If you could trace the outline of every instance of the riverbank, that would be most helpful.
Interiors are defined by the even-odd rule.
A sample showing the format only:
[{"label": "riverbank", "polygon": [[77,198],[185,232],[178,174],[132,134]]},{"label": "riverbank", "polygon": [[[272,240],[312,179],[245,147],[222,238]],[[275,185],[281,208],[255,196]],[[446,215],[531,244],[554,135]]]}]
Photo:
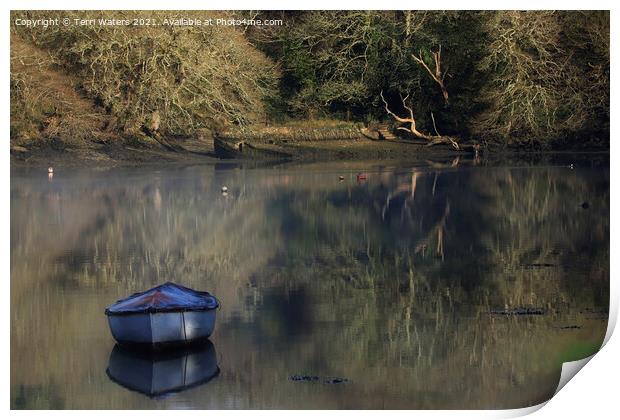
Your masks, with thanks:
[{"label": "riverbank", "polygon": [[[529,147],[502,146],[491,143],[483,144],[471,141],[460,142],[458,150],[448,144],[437,144],[430,146],[428,142],[420,139],[407,139],[396,137],[391,130],[370,130],[359,123],[331,120],[302,122],[262,127],[251,130],[231,130],[215,137],[209,130],[199,131],[192,137],[167,137],[156,133],[152,135],[141,134],[127,135],[112,132],[104,133],[88,138],[44,138],[25,141],[11,141],[11,163],[19,165],[46,167],[51,165],[76,166],[94,166],[140,165],[166,163],[204,163],[231,160],[239,160],[260,162],[269,160],[312,161],[334,161],[338,160],[359,161],[367,160],[376,161],[422,161],[426,160],[451,161],[455,159],[476,160],[503,159],[507,156],[527,155],[528,159],[537,154],[558,154],[557,150],[542,150],[533,146]],[[577,150],[562,148],[561,153],[581,153],[585,152],[610,153],[605,148],[585,146]],[[373,134],[378,134],[380,139],[373,139]]]},{"label": "riverbank", "polygon": [[[43,167],[54,165],[89,166],[143,165],[167,162],[188,163],[217,162],[219,157],[214,148],[214,132],[222,131],[221,138],[279,151],[277,158],[311,161],[320,160],[416,160],[453,158],[459,156],[475,157],[470,148],[474,141],[462,141],[460,145],[470,147],[466,152],[453,150],[447,143],[428,147],[421,141],[399,139],[395,134],[402,134],[389,122],[366,124],[334,119],[300,119],[277,123],[249,124],[244,129],[231,127],[224,123],[211,127],[194,130],[190,136],[178,137],[169,136],[153,125],[153,114],[149,124],[133,127],[120,123],[117,116],[85,94],[77,77],[58,68],[45,52],[17,37],[11,37],[12,54],[21,59],[12,61],[13,92],[19,95],[12,99],[10,146],[11,162],[15,164]],[[595,150],[609,153],[609,142],[602,133],[598,142],[575,136],[560,142],[544,143],[533,141],[529,144],[505,139],[501,141],[480,138],[476,139],[481,146],[480,154],[485,156],[509,153],[537,153],[553,150],[581,152]],[[234,154],[228,157],[259,160],[266,157]],[[47,92],[43,97],[36,92]]]},{"label": "riverbank", "polygon": [[[43,139],[11,144],[11,158],[14,163],[30,165],[46,165],[55,163],[108,165],[123,164],[140,164],[164,162],[196,162],[223,159],[263,160],[278,159],[309,161],[313,160],[410,159],[429,157],[447,157],[472,154],[472,150],[456,150],[445,145],[427,147],[424,142],[398,139],[390,140],[371,140],[363,135],[363,126],[354,123],[335,121],[310,122],[306,125],[283,125],[259,128],[252,131],[231,131],[214,138],[210,132],[199,132],[195,137],[165,137],[158,134],[126,136],[109,133],[107,137],[97,136],[90,140],[82,139]],[[223,153],[221,144],[229,144],[232,153]],[[259,153],[247,153],[253,149]]]},{"label": "riverbank", "polygon": [[264,160],[258,159],[221,159],[216,156],[211,138],[167,140],[164,144],[152,139],[127,139],[106,143],[67,143],[59,141],[40,141],[27,146],[11,146],[11,165],[17,167],[46,168],[50,166],[59,167],[126,167],[155,165],[216,164],[248,167],[282,165],[301,163],[308,165],[315,163],[340,162],[350,162],[361,171],[368,162],[391,164],[397,162],[443,167],[460,166],[465,164],[488,165],[507,164],[517,166],[536,164],[590,166],[595,162],[595,166],[609,166],[609,151],[547,151],[531,149],[485,149],[477,160],[472,153],[461,154],[447,149],[438,149],[416,145],[405,145],[384,141],[357,140],[320,142],[306,142],[305,153],[299,153],[295,159]]},{"label": "riverbank", "polygon": [[11,163],[18,165],[39,166],[59,164],[74,166],[94,165],[101,166],[128,165],[139,165],[152,163],[177,162],[195,162],[214,161],[218,160],[213,151],[213,142],[205,139],[182,139],[159,141],[145,136],[139,139],[135,138],[118,138],[108,142],[65,142],[58,140],[43,140],[24,145],[11,145]]}]

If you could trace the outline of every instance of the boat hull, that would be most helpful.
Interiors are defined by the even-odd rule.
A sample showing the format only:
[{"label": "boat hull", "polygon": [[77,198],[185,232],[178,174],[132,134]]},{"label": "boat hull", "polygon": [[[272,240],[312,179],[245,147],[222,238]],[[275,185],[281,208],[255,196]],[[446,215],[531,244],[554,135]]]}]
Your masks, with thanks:
[{"label": "boat hull", "polygon": [[189,344],[207,340],[214,330],[216,317],[216,309],[211,310],[163,312],[120,314],[108,314],[108,322],[113,337],[121,344],[157,347],[181,345]]}]

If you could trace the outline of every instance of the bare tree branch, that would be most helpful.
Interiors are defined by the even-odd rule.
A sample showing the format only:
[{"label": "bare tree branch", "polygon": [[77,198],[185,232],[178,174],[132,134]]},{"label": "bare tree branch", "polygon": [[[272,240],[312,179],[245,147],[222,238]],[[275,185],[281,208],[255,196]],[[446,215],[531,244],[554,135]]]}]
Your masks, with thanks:
[{"label": "bare tree branch", "polygon": [[441,136],[440,135],[437,129],[435,121],[433,112],[431,112],[431,116],[433,124],[434,129],[437,136]]},{"label": "bare tree branch", "polygon": [[422,51],[419,52],[419,57],[412,53],[412,58],[426,70],[431,77],[439,86],[442,92],[443,97],[446,105],[448,104],[449,95],[444,83],[445,75],[446,73],[441,71],[441,44],[437,52],[431,52],[433,56],[435,64],[435,71],[431,70],[427,64],[424,61],[422,57]]}]

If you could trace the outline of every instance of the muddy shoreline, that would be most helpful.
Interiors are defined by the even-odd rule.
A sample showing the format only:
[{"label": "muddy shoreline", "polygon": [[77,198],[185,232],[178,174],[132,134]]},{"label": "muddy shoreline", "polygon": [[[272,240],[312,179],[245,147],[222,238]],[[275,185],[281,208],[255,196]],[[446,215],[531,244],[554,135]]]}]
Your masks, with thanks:
[{"label": "muddy shoreline", "polygon": [[[253,163],[259,165],[265,161],[244,159],[221,159],[215,153],[212,138],[192,138],[157,140],[149,138],[123,139],[105,143],[52,140],[43,140],[24,145],[11,145],[10,155],[12,166],[25,167],[39,167],[58,166],[69,167],[142,166],[168,164],[235,163],[236,162]],[[490,148],[483,151],[477,160],[472,153],[447,149],[414,145],[405,145],[388,141],[372,141],[362,140],[344,140],[329,142],[306,142],[297,149],[298,153],[294,158],[281,160],[294,162],[341,161],[373,161],[444,162],[449,165],[457,159],[485,164],[510,161],[523,163],[547,161],[551,163],[569,164],[582,156],[591,162],[593,158],[603,164],[609,164],[609,150],[586,151],[582,150],[527,150],[512,148]]]},{"label": "muddy shoreline", "polygon": [[60,165],[69,167],[98,166],[136,166],[166,163],[180,163],[215,162],[219,160],[214,153],[212,143],[200,141],[176,141],[171,145],[169,141],[163,144],[148,138],[142,139],[120,139],[104,143],[88,142],[76,142],[56,140],[43,140],[24,145],[17,146],[11,145],[11,165],[37,167],[49,165]]}]

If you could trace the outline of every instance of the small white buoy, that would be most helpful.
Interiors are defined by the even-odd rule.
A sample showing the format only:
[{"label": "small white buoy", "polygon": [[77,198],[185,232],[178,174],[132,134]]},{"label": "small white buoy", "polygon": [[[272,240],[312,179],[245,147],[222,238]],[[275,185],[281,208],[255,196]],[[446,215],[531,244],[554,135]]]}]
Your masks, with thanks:
[{"label": "small white buoy", "polygon": [[340,175],[339,178],[340,181],[342,181],[346,178],[344,176]]},{"label": "small white buoy", "polygon": [[571,163],[569,166],[570,169],[574,169],[574,165]]},{"label": "small white buoy", "polygon": [[223,192],[221,193],[226,193],[228,192],[228,188],[226,186],[222,186],[221,191]]},{"label": "small white buoy", "polygon": [[53,167],[49,166],[51,167],[48,167],[48,173],[50,174],[54,172],[54,171]]}]

